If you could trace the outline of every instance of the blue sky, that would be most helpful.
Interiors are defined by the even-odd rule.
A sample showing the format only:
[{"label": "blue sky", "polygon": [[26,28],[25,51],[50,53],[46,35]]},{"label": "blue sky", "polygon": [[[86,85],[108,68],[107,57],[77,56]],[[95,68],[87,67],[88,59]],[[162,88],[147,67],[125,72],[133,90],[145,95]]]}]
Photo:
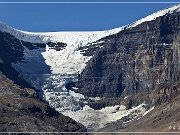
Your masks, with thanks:
[{"label": "blue sky", "polygon": [[[0,4],[0,21],[4,22],[9,25],[18,29],[29,31],[34,31],[38,32],[42,31],[79,31],[102,30],[109,29],[122,26],[133,22],[141,18],[161,9],[168,7],[175,4],[171,3],[167,4],[163,3],[164,4]],[[180,1],[180,0],[160,0],[158,1],[170,2],[176,1]],[[97,0],[100,1],[109,1],[107,0]],[[18,1],[16,0],[8,0],[11,1]],[[46,0],[38,0],[41,1],[48,1]],[[77,0],[68,0],[71,1],[77,1]],[[158,0],[150,0],[152,1],[156,1]],[[17,0],[22,1],[24,0]],[[37,0],[30,0],[35,1]],[[59,1],[55,0],[53,1]],[[113,1],[119,1],[115,0]],[[134,1],[130,0],[128,1]],[[144,1],[140,0],[138,1]],[[78,0],[79,1],[83,0]]]}]

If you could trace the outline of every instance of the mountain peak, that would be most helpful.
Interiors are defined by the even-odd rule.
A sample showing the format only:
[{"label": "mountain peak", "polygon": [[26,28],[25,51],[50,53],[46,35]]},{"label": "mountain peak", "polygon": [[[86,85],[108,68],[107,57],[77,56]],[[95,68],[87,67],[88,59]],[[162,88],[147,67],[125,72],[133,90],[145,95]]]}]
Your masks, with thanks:
[{"label": "mountain peak", "polygon": [[178,12],[180,12],[180,4],[178,4],[170,7],[156,12],[141,19],[129,25],[128,28],[130,27],[134,27],[144,22],[155,20],[157,18],[165,15],[170,13],[170,14]]}]

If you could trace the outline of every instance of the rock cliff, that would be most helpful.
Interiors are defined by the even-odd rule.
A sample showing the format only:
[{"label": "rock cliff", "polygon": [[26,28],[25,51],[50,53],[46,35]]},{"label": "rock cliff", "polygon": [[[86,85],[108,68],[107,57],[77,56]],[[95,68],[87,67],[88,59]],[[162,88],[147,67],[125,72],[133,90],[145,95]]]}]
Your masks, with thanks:
[{"label": "rock cliff", "polygon": [[[169,14],[159,17],[154,20],[143,23],[134,27],[125,29],[117,34],[102,39],[97,42],[104,41],[100,44],[97,43],[95,50],[89,47],[85,52],[85,55],[90,55],[93,51],[94,55],[87,65],[85,70],[79,75],[79,81],[76,86],[81,88],[77,91],[89,97],[99,97],[103,98],[99,106],[95,103],[90,103],[96,107],[103,107],[103,104],[109,105],[118,103],[122,99],[127,96],[127,100],[130,107],[136,104],[142,98],[138,99],[132,100],[132,97],[141,93],[150,93],[155,91],[158,95],[158,98],[151,98],[146,94],[147,98],[146,102],[151,102],[155,104],[161,100],[166,100],[171,97],[169,95],[177,94],[177,90],[175,86],[179,83],[180,77],[180,43],[180,12]],[[159,96],[162,94],[164,96]]]}]

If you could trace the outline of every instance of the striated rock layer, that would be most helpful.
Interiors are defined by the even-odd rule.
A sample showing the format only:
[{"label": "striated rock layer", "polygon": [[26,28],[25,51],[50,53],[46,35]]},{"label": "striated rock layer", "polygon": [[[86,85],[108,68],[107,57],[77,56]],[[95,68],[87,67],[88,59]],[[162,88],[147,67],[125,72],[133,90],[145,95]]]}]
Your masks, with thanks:
[{"label": "striated rock layer", "polygon": [[[100,108],[106,105],[110,105],[119,103],[125,96],[129,108],[130,107],[144,101],[151,103],[154,105],[161,103],[161,101],[166,101],[174,95],[177,95],[178,91],[176,87],[180,80],[180,12],[174,13],[167,13],[166,15],[159,17],[154,20],[148,22],[144,22],[136,27],[128,28],[122,31],[117,34],[110,36],[100,40],[105,41],[99,44],[100,48],[95,49],[93,57],[87,65],[85,69],[79,77],[79,81],[77,85],[80,89],[76,91],[90,97],[99,97],[104,98],[98,103],[93,102],[89,104],[96,108]],[[85,55],[90,55],[93,49],[89,48],[85,51]],[[147,94],[138,98],[132,98],[141,93]],[[155,91],[154,96],[148,95]],[[142,100],[141,97],[146,97],[146,98]]]}]

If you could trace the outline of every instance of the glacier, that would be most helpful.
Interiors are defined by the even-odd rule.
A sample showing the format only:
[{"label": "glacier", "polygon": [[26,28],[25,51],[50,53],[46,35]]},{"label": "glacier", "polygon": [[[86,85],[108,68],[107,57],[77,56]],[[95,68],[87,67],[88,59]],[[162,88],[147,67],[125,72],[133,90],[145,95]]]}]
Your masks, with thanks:
[{"label": "glacier", "polygon": [[[128,25],[110,30],[101,31],[77,32],[44,32],[46,33],[38,32],[28,32],[15,29],[1,22],[0,25],[0,30],[11,34],[20,40],[32,43],[44,43],[53,42],[55,43],[60,42],[68,44],[65,48],[59,51],[49,48],[47,44],[45,49],[40,49],[30,50],[27,48],[24,49],[24,63],[12,63],[13,67],[19,72],[22,78],[23,78],[39,91],[41,98],[45,100],[54,108],[58,111],[69,117],[73,118],[79,122],[83,124],[91,130],[93,130],[96,128],[101,128],[108,123],[123,118],[121,117],[127,115],[133,110],[127,110],[122,106],[107,107],[101,110],[95,110],[91,108],[87,105],[87,98],[93,98],[91,97],[86,97],[82,94],[76,93],[70,90],[66,89],[65,85],[69,82],[76,82],[78,74],[80,74],[85,68],[87,62],[94,56],[84,56],[83,53],[79,49],[80,47],[89,46],[89,43],[93,43],[90,45],[96,45],[96,41],[100,40],[100,39],[110,35],[116,34],[122,30],[134,27],[144,22],[153,20],[168,13],[180,12],[180,4],[179,4],[163,10],[159,11]],[[135,108],[137,110],[141,110],[141,115],[145,114],[148,112],[143,108],[143,104]],[[113,113],[117,108],[122,108],[117,111]]]}]

